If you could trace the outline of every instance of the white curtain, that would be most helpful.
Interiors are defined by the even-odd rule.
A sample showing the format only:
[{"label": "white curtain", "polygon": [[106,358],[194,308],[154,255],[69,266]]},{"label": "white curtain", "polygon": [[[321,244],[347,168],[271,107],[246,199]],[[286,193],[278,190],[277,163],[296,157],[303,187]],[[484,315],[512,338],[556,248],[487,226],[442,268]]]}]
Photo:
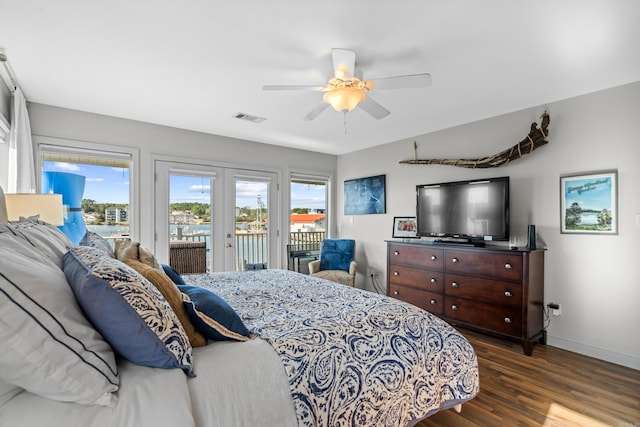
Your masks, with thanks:
[{"label": "white curtain", "polygon": [[9,153],[8,184],[7,193],[35,193],[36,186],[35,163],[30,124],[27,111],[26,100],[20,88],[16,88],[13,97],[13,104],[11,126],[9,141]]}]

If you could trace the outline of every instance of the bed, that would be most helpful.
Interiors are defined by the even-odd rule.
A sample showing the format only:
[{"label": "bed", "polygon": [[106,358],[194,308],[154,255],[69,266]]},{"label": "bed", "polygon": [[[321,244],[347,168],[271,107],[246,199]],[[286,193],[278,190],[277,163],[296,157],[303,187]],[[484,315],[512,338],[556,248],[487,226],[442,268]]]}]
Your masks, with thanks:
[{"label": "bed", "polygon": [[[409,426],[438,411],[456,407],[474,397],[480,388],[476,355],[468,341],[444,321],[412,305],[380,295],[285,270],[266,270],[173,276],[152,260],[122,261],[95,242],[75,247],[54,227],[32,219],[20,223],[0,224],[0,338],[4,350],[0,356],[0,426],[77,426],[88,427],[121,426]],[[177,312],[195,305],[200,292],[213,295],[233,313],[232,322],[211,312],[206,326],[223,335],[218,341],[205,334],[205,343],[195,346]],[[173,309],[169,299],[148,275],[150,268],[180,291],[182,308]],[[114,286],[113,278],[126,273],[127,279]],[[238,321],[247,330],[244,334],[234,329]],[[203,332],[192,321],[193,333]],[[145,355],[153,346],[159,354]],[[136,262],[148,270],[134,270]],[[126,320],[132,310],[138,318]]]}]

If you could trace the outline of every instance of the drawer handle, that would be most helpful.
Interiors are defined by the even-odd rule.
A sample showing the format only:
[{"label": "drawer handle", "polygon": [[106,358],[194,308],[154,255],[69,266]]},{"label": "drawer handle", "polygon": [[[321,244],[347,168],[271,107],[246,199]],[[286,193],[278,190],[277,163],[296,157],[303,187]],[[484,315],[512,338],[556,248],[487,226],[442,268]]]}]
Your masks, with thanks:
[{"label": "drawer handle", "polygon": [[459,286],[460,285],[456,282],[452,282],[451,285],[453,288],[458,288]]},{"label": "drawer handle", "polygon": [[452,310],[456,311],[458,310],[458,306],[454,304],[451,306]]},{"label": "drawer handle", "polygon": [[394,293],[394,295],[398,296],[400,294],[399,291],[396,290],[392,293]]},{"label": "drawer handle", "polygon": [[399,251],[394,251],[394,255],[397,256],[399,256],[399,254],[400,256]]},{"label": "drawer handle", "polygon": [[433,255],[431,255],[431,260],[433,261],[437,260],[437,256]]},{"label": "drawer handle", "polygon": [[504,266],[504,268],[508,270],[512,269],[512,265],[510,263],[506,263]]},{"label": "drawer handle", "polygon": [[504,295],[507,297],[512,297],[512,293],[511,292],[507,290],[507,291],[504,292]]},{"label": "drawer handle", "polygon": [[452,263],[458,263],[459,261],[459,259],[454,257],[453,259],[452,257]]},{"label": "drawer handle", "polygon": [[398,276],[401,274],[397,271],[394,271],[394,276]]},{"label": "drawer handle", "polygon": [[438,302],[434,299],[431,299],[430,302],[431,305],[436,305],[437,303]]},{"label": "drawer handle", "polygon": [[505,323],[510,324],[512,323],[512,321],[509,317],[505,317],[504,320]]},{"label": "drawer handle", "polygon": [[432,278],[431,277],[430,282],[433,284],[437,283],[437,279],[436,278]]}]

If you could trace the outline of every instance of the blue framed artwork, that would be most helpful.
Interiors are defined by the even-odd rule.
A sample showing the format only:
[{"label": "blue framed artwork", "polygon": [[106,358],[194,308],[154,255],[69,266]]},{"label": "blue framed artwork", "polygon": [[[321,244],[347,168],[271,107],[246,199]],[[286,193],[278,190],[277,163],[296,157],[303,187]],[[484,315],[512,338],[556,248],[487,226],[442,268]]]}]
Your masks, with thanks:
[{"label": "blue framed artwork", "polygon": [[561,202],[561,233],[590,234],[618,234],[617,191],[617,170],[609,170],[605,171],[595,172],[561,176],[560,180]]},{"label": "blue framed artwork", "polygon": [[385,185],[386,175],[378,175],[370,177],[349,180],[345,180],[344,185],[344,215],[350,215],[373,214],[386,214]]}]

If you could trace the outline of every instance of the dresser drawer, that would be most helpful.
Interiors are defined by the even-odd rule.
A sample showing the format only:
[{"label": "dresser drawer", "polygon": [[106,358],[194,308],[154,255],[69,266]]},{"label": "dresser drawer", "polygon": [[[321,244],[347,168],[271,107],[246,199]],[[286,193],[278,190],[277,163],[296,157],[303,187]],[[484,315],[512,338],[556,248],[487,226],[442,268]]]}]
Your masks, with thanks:
[{"label": "dresser drawer", "polygon": [[446,272],[459,273],[472,276],[479,276],[517,282],[521,282],[523,274],[523,265],[522,256],[518,254],[505,254],[458,251],[454,250],[447,250],[445,254],[445,268]]},{"label": "dresser drawer", "polygon": [[414,305],[436,315],[443,315],[443,298],[442,294],[438,294],[400,285],[391,284],[389,294],[393,297]]},{"label": "dresser drawer", "polygon": [[398,265],[389,265],[389,283],[392,284],[405,285],[433,292],[443,293],[444,276],[442,272],[414,268]]},{"label": "dresser drawer", "polygon": [[462,275],[450,274],[446,274],[445,285],[444,290],[445,294],[457,297],[462,297],[478,301],[507,306],[520,310],[522,306],[522,284],[518,283],[498,281]]},{"label": "dresser drawer", "polygon": [[519,338],[522,338],[522,317],[521,310],[484,303],[461,298],[457,298],[445,295],[444,312],[446,317],[451,318],[454,324],[456,321],[469,324],[475,327]]},{"label": "dresser drawer", "polygon": [[390,244],[388,255],[390,264],[397,265],[413,265],[435,270],[442,270],[444,265],[443,258],[443,250],[441,249],[428,247],[420,247]]}]

